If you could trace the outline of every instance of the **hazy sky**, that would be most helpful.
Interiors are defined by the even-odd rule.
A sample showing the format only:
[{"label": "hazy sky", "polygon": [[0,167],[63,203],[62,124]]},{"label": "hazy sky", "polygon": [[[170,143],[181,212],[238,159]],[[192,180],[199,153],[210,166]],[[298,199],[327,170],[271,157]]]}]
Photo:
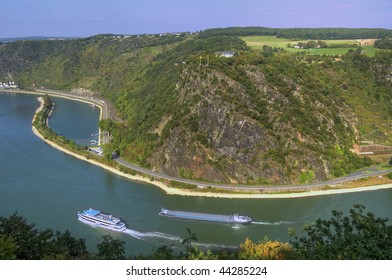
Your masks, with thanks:
[{"label": "hazy sky", "polygon": [[83,37],[103,33],[126,34],[135,34],[186,31],[195,31],[218,27],[241,26],[290,27],[367,27],[392,29],[392,0],[246,0],[78,0],[3,0],[0,6],[0,37],[43,36],[72,36]]}]

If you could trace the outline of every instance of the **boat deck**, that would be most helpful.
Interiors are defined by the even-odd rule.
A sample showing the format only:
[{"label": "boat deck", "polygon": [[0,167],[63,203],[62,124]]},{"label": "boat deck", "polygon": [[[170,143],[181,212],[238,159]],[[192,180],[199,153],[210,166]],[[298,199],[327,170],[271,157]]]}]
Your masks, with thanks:
[{"label": "boat deck", "polygon": [[162,209],[160,213],[158,213],[162,216],[172,217],[176,218],[185,219],[216,222],[233,223],[247,223],[251,222],[251,218],[249,221],[239,221],[234,218],[234,215],[226,215],[214,214],[195,212],[180,211],[174,210]]}]

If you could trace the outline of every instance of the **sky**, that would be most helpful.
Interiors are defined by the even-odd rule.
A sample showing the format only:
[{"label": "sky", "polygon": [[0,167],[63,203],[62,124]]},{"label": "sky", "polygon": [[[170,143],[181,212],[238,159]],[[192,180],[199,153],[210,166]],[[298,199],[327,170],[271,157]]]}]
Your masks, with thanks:
[{"label": "sky", "polygon": [[85,37],[103,33],[122,34],[144,34],[187,31],[198,31],[210,28],[238,26],[291,27],[342,27],[359,28],[363,27],[392,29],[392,0],[234,0],[3,0],[0,6],[0,38],[34,36]]}]

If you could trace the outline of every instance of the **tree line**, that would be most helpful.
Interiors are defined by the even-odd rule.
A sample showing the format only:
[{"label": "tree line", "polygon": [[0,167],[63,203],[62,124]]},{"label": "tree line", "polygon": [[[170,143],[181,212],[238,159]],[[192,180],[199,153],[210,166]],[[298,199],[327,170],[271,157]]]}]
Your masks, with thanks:
[{"label": "tree line", "polygon": [[390,38],[386,38],[380,39],[375,41],[374,46],[377,48],[381,49],[392,50],[392,37],[388,37]]},{"label": "tree line", "polygon": [[227,28],[218,28],[203,30],[199,35],[200,38],[204,38],[214,36],[275,36],[280,38],[295,39],[300,39],[304,40],[308,39],[319,40],[348,39],[383,38],[392,35],[392,30],[379,28],[278,28],[256,27],[231,27]]}]

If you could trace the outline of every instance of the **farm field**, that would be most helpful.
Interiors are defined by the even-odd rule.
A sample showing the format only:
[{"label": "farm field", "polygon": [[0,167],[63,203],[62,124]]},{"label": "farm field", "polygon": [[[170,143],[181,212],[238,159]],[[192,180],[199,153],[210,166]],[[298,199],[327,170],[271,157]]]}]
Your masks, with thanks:
[{"label": "farm field", "polygon": [[[288,48],[287,46],[288,44],[295,45],[300,42],[306,42],[310,40],[293,40],[282,38],[278,38],[275,36],[244,36],[240,38],[252,49],[262,49],[263,45],[267,45],[275,48],[282,48],[287,51],[292,52],[301,52],[305,51],[312,54],[323,55],[340,55],[345,54],[348,50],[353,48],[331,48],[309,49],[302,49]],[[359,44],[359,41],[355,40],[322,40],[328,45],[351,44]],[[371,57],[375,55],[376,50],[373,45],[369,45],[365,46],[362,46],[363,50],[367,55]]]}]

